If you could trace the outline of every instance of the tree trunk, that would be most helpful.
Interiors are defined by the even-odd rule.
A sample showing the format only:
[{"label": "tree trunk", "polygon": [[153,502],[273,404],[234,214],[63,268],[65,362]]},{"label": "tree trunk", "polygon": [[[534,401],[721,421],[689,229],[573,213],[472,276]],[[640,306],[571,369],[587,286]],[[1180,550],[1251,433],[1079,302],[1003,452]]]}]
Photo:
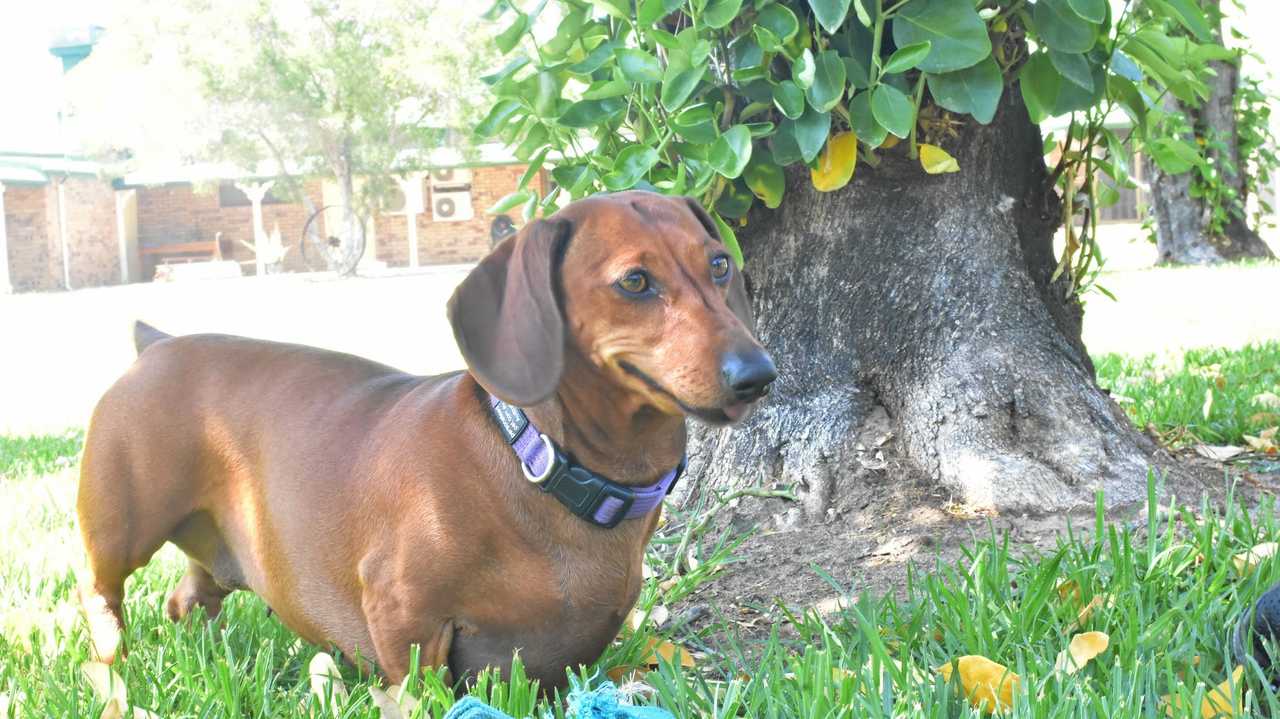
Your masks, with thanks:
[{"label": "tree trunk", "polygon": [[[1148,159],[1147,167],[1157,228],[1158,261],[1163,264],[1210,264],[1250,258],[1274,258],[1264,240],[1247,224],[1245,174],[1247,170],[1241,163],[1237,130],[1235,101],[1239,83],[1238,64],[1213,60],[1209,64],[1216,74],[1209,79],[1211,94],[1202,107],[1196,108],[1185,106],[1170,94],[1166,94],[1163,103],[1166,110],[1186,117],[1200,137],[1207,140],[1210,160],[1221,176],[1224,187],[1216,209],[1227,214],[1226,222],[1217,231],[1212,225],[1213,206],[1202,197],[1191,197],[1192,172],[1169,176]],[[1219,0],[1209,0],[1203,3],[1209,17],[1215,24],[1215,40],[1222,43]]]},{"label": "tree trunk", "polygon": [[1052,238],[1059,221],[1059,204],[1045,171],[1039,129],[1029,121],[1016,86],[1007,90],[992,125],[970,124],[948,148],[960,162],[960,173],[930,176],[906,156],[906,146],[880,153],[881,165],[860,167],[854,182],[833,194],[816,192],[805,169],[788,174],[787,197],[778,211],[759,210],[740,232],[760,335],[782,372],[768,400],[743,427],[730,430],[698,429],[691,444],[691,469],[700,479],[690,491],[780,483],[796,485],[804,511],[793,513],[794,520],[822,520],[834,497],[855,483],[865,428],[882,406],[891,419],[899,453],[966,504],[1008,511],[1048,512],[1088,506],[1100,488],[1110,504],[1134,502],[1144,495],[1148,465],[1157,448],[1095,384],[1092,365],[1080,339],[1081,309],[1062,284],[1049,282],[1055,266]]}]

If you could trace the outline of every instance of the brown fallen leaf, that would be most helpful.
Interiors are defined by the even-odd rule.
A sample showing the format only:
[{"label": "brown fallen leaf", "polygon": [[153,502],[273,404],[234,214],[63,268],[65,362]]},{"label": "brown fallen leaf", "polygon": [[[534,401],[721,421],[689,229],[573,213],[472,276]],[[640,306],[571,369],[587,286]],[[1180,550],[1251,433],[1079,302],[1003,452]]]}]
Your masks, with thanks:
[{"label": "brown fallen leaf", "polygon": [[1101,608],[1109,608],[1115,605],[1114,597],[1107,593],[1101,593],[1094,596],[1090,602],[1081,608],[1077,614],[1075,622],[1069,630],[1073,632],[1084,627],[1095,611]]},{"label": "brown fallen leaf", "polygon": [[1272,392],[1262,392],[1252,398],[1252,403],[1258,406],[1269,409],[1280,409],[1280,396]]},{"label": "brown fallen leaf", "polygon": [[1195,448],[1195,452],[1200,456],[1219,462],[1225,462],[1247,451],[1243,447],[1229,446],[1220,446],[1199,444]]},{"label": "brown fallen leaf", "polygon": [[654,668],[660,665],[659,658],[686,668],[694,668],[696,664],[689,650],[673,643],[654,637],[650,637],[642,659],[642,663]]},{"label": "brown fallen leaf", "polygon": [[1261,431],[1258,436],[1242,435],[1246,443],[1252,451],[1259,452],[1265,454],[1276,454],[1280,449],[1280,445],[1278,445],[1277,432],[1280,427],[1272,427]]}]

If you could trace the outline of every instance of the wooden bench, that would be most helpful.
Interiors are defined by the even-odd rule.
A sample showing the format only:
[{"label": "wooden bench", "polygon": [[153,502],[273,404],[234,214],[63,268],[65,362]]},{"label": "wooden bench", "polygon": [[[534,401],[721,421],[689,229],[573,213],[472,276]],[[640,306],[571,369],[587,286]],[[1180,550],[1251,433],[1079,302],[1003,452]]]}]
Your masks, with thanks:
[{"label": "wooden bench", "polygon": [[140,254],[144,257],[153,258],[157,264],[165,264],[173,262],[222,261],[221,243],[219,239],[207,241],[199,241],[143,245],[140,249]]}]

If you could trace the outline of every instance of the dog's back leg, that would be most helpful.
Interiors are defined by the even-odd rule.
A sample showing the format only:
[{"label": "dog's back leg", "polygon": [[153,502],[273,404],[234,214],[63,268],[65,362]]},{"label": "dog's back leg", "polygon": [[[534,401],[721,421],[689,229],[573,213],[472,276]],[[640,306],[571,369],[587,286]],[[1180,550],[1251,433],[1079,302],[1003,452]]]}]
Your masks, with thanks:
[{"label": "dog's back leg", "polygon": [[136,486],[125,446],[105,445],[96,440],[91,427],[82,464],[77,506],[82,537],[86,550],[90,574],[80,588],[81,601],[87,620],[93,658],[108,663],[114,661],[120,648],[124,622],[124,582],[135,570],[145,565],[166,540],[165,532],[152,530],[156,525],[136,515],[136,508],[129,500],[129,488]]}]

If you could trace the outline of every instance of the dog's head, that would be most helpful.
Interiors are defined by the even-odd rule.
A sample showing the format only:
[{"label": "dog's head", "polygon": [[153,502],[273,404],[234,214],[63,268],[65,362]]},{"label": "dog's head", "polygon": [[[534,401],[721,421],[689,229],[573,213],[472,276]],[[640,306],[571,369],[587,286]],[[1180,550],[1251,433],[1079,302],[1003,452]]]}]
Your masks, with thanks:
[{"label": "dog's head", "polygon": [[490,392],[513,405],[530,406],[551,397],[562,380],[566,351],[578,352],[614,383],[663,413],[688,414],[716,424],[740,421],[766,392],[777,374],[771,359],[754,337],[754,323],[743,277],[730,258],[713,221],[694,200],[637,191],[590,197],[573,203],[546,220],[536,220],[497,247],[464,280],[449,302],[449,316],[457,341],[474,377]]}]

